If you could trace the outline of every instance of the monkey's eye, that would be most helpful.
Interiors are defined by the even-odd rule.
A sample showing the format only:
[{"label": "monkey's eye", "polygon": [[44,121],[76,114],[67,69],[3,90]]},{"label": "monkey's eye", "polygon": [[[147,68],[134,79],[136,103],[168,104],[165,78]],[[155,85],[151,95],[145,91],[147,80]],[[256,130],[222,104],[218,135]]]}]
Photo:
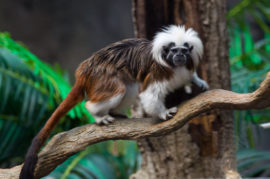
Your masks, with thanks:
[{"label": "monkey's eye", "polygon": [[171,51],[173,53],[177,53],[178,51],[178,49],[176,48],[172,48]]},{"label": "monkey's eye", "polygon": [[188,49],[184,48],[182,48],[181,51],[181,53],[186,54],[188,51]]},{"label": "monkey's eye", "polygon": [[167,46],[163,46],[163,51],[164,53],[168,53],[169,52],[169,48]]}]

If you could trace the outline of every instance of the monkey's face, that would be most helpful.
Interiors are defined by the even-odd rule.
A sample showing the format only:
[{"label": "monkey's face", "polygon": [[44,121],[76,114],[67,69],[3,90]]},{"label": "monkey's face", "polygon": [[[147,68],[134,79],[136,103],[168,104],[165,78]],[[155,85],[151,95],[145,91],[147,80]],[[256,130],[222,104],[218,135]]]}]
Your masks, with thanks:
[{"label": "monkey's face", "polygon": [[162,32],[158,32],[154,38],[152,44],[152,54],[155,60],[160,64],[167,67],[177,67],[182,65],[191,66],[188,64],[192,64],[192,69],[197,69],[199,62],[202,57],[203,53],[203,45],[201,40],[198,36],[197,32],[190,28],[186,28],[182,26],[171,25],[163,30]]},{"label": "monkey's face", "polygon": [[187,43],[185,43],[181,46],[176,46],[173,42],[169,44],[168,45],[163,47],[162,56],[162,57],[170,66],[175,67],[179,66],[183,66],[187,64],[188,60],[192,60],[191,57],[191,53],[193,49],[193,46],[191,46]]}]

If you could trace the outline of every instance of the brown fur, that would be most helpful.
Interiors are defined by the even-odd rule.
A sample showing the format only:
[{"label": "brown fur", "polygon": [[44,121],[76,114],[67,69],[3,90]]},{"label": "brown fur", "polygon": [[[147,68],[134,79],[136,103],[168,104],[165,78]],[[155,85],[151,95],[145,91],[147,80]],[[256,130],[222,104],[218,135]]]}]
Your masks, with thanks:
[{"label": "brown fur", "polygon": [[193,60],[188,60],[186,65],[187,69],[191,71],[195,71],[195,69],[194,65]]},{"label": "brown fur", "polygon": [[[105,101],[117,95],[125,92],[127,85],[137,82],[141,85],[141,91],[145,90],[151,84],[158,81],[168,80],[172,77],[174,72],[170,67],[166,67],[158,63],[154,60],[151,52],[152,48],[152,42],[144,39],[127,39],[110,45],[98,51],[80,64],[76,72],[76,83],[66,98],[53,113],[39,133],[33,140],[31,145],[27,153],[24,165],[20,174],[20,179],[33,179],[34,171],[37,160],[37,155],[40,149],[49,136],[51,132],[61,118],[78,103],[84,99],[85,94],[91,103],[97,103]],[[194,70],[194,65],[191,59],[185,66],[190,70]]]},{"label": "brown fur", "polygon": [[91,83],[88,87],[87,92],[87,96],[91,101],[92,103],[96,103],[102,101],[104,101],[109,99],[112,97],[124,92],[125,90],[125,85],[118,79],[114,77],[101,76],[101,77],[97,79],[93,79]]},{"label": "brown fur", "polygon": [[150,41],[142,39],[127,39],[113,44],[100,50],[94,54],[80,65],[77,71],[77,76],[81,76],[84,80],[86,86],[90,86],[86,89],[91,89],[92,82],[98,80],[99,82],[106,83],[114,77],[124,82],[125,84],[137,81],[142,82],[145,80],[146,76],[150,74],[156,80],[162,80],[170,78],[173,72],[170,68],[162,66],[156,62],[153,58],[151,54],[152,45]]},{"label": "brown fur", "polygon": [[141,39],[127,39],[113,44],[102,49],[95,53],[88,59],[81,63],[76,72],[76,83],[66,98],[59,106],[48,120],[37,136],[34,138],[26,156],[25,162],[20,175],[20,179],[30,179],[34,178],[33,174],[37,159],[37,154],[42,146],[49,136],[51,132],[61,118],[80,101],[83,100],[85,93],[92,102],[101,102],[125,91],[125,86],[135,81],[143,84],[143,89],[145,89],[152,83],[156,81],[168,79],[172,76],[173,72],[170,68],[158,64],[153,58],[151,54],[152,45],[150,41]]}]

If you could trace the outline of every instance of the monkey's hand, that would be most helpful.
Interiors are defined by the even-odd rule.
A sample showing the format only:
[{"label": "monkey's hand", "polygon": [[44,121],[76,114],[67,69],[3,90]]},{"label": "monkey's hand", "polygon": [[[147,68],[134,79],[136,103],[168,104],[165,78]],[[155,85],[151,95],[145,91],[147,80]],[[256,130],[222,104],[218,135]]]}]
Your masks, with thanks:
[{"label": "monkey's hand", "polygon": [[202,79],[198,77],[197,73],[194,73],[193,76],[192,81],[199,87],[204,91],[207,91],[209,88],[209,84],[208,86],[207,82]]},{"label": "monkey's hand", "polygon": [[200,82],[196,84],[204,91],[207,91],[209,88],[209,86],[207,82],[201,79],[200,78]]},{"label": "monkey's hand", "polygon": [[164,120],[168,120],[172,118],[173,118],[173,117],[177,112],[178,108],[177,107],[173,107],[171,108],[166,110],[162,113],[159,115],[160,119]]}]

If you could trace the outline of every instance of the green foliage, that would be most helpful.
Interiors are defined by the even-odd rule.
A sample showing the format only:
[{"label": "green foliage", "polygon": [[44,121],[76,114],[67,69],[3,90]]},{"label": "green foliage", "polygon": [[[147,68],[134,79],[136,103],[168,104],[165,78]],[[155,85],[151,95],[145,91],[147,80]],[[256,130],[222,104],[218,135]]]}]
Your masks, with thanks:
[{"label": "green foliage", "polygon": [[[27,148],[30,144],[33,137],[48,118],[60,102],[64,99],[71,88],[68,82],[68,79],[64,79],[65,73],[58,68],[54,69],[40,60],[26,49],[26,47],[15,42],[11,39],[7,33],[0,33],[0,97],[1,101],[0,106],[0,163],[1,167],[9,167],[15,163],[21,163]],[[85,150],[71,157],[61,165],[56,168],[48,177],[73,179],[80,178],[107,178],[126,178],[138,168],[139,154],[135,142],[121,141],[114,142],[110,141],[90,146]],[[58,128],[56,132],[63,129],[67,129],[84,123],[87,121],[79,121],[82,117],[87,116],[88,122],[92,122],[94,120],[85,109],[82,103],[68,113],[66,118]],[[17,150],[19,145],[21,150]]]},{"label": "green foliage", "polygon": [[85,150],[71,157],[61,165],[56,168],[50,175],[43,178],[70,179],[85,178],[89,179],[93,178],[94,179],[113,179],[128,178],[130,174],[134,173],[138,169],[139,165],[139,156],[137,148],[135,142],[127,141],[120,141],[114,142],[110,141],[97,144],[89,147]]},{"label": "green foliage", "polygon": [[[5,165],[8,165],[8,161],[16,162],[19,158],[23,156],[34,135],[35,135],[57,106],[67,95],[71,88],[67,81],[62,77],[64,73],[60,71],[55,72],[52,67],[42,62],[24,47],[13,41],[7,33],[0,33],[0,97],[1,101],[0,106],[0,159],[0,164],[5,161]],[[69,112],[67,118],[71,119],[76,118],[81,118],[87,115],[90,123],[93,119],[81,104]],[[71,125],[70,120],[65,120],[68,121],[62,124],[67,128]],[[17,150],[19,145],[21,150]]]},{"label": "green foliage", "polygon": [[[229,53],[231,65],[231,73],[232,87],[233,91],[244,93],[252,92],[258,88],[261,81],[265,78],[265,74],[270,70],[270,29],[269,25],[270,21],[270,0],[243,0],[230,10],[227,14],[228,23],[229,27],[230,45]],[[239,111],[235,111],[236,126],[236,130],[239,140],[239,149],[237,154],[238,162],[238,169],[243,176],[248,177],[254,177],[264,173],[270,169],[270,165],[265,165],[267,161],[270,162],[270,153],[256,150],[256,141],[258,138],[258,128],[254,127],[254,125],[264,122],[270,121],[270,108],[258,111],[254,110]],[[252,31],[255,25],[260,32],[261,38],[254,38]]]},{"label": "green foliage", "polygon": [[[24,46],[17,43],[10,39],[9,35],[5,33],[0,33],[0,134],[0,164],[6,161],[5,166],[9,166],[9,162],[19,162],[33,136],[56,107],[66,96],[70,89],[67,77],[63,80],[64,72],[58,69],[54,69],[40,60],[26,49]],[[258,88],[260,82],[264,79],[266,72],[270,71],[270,0],[243,0],[227,13],[230,41],[230,47],[229,52],[231,67],[232,85],[233,91],[244,93],[251,92]],[[47,178],[75,179],[80,178],[97,178],[101,179],[106,178],[126,178],[138,168],[140,157],[135,142],[128,142],[120,141],[114,142],[110,141],[90,146],[85,150],[71,157],[61,165],[56,168]],[[269,171],[270,165],[265,162],[270,162],[270,153],[256,150],[256,143],[254,139],[255,132],[250,123],[257,124],[270,120],[270,108],[262,111],[256,111],[252,110],[235,112],[236,124],[236,131],[239,138],[239,149],[237,154],[238,164],[238,168],[242,175],[246,177],[253,177]],[[94,120],[92,118],[80,104],[68,113],[67,119],[80,118],[87,115],[90,122]],[[263,35],[261,39],[255,39],[252,35],[252,26],[246,19],[250,19],[255,22]],[[20,151],[16,150],[20,145]],[[65,120],[70,123],[71,120]]]},{"label": "green foliage", "polygon": [[252,177],[259,176],[265,173],[267,173],[269,177],[270,171],[270,163],[269,165],[270,157],[270,152],[266,151],[268,152],[259,151],[252,149],[244,149],[239,151],[238,150],[237,156],[238,166],[238,170],[241,171],[243,176],[248,176]]},{"label": "green foliage", "polygon": [[[260,83],[264,78],[266,73],[270,70],[270,28],[267,26],[270,22],[270,2],[267,0],[243,0],[237,5],[229,11],[227,15],[229,28],[230,43],[230,47],[229,52],[231,65],[232,79],[232,87],[234,91],[246,93],[251,92],[258,88]],[[244,119],[252,122],[257,123],[265,122],[270,120],[270,115],[262,115],[268,113],[270,113],[270,109],[263,111],[263,113],[260,111],[243,111],[237,113],[242,113],[237,115]],[[251,26],[249,22],[248,24],[248,19],[255,22],[262,35],[262,39],[255,41],[251,33]]]},{"label": "green foliage", "polygon": [[[63,71],[62,71],[58,66],[57,71],[47,64],[43,62],[23,46],[18,43],[17,43],[11,39],[7,33],[4,33],[0,34],[0,47],[7,49],[13,54],[17,55],[28,67],[33,73],[33,75],[37,76],[42,79],[42,85],[46,86],[47,89],[48,87],[49,93],[49,103],[54,107],[56,107],[67,95],[71,88],[71,87],[68,82],[67,78],[63,79],[63,76],[65,76]],[[83,105],[78,105],[67,114],[72,118],[81,118],[83,114],[87,115],[88,114],[85,109],[85,108],[80,107]],[[88,122],[94,122],[92,121],[90,115],[87,117],[90,117],[90,121]]]}]

